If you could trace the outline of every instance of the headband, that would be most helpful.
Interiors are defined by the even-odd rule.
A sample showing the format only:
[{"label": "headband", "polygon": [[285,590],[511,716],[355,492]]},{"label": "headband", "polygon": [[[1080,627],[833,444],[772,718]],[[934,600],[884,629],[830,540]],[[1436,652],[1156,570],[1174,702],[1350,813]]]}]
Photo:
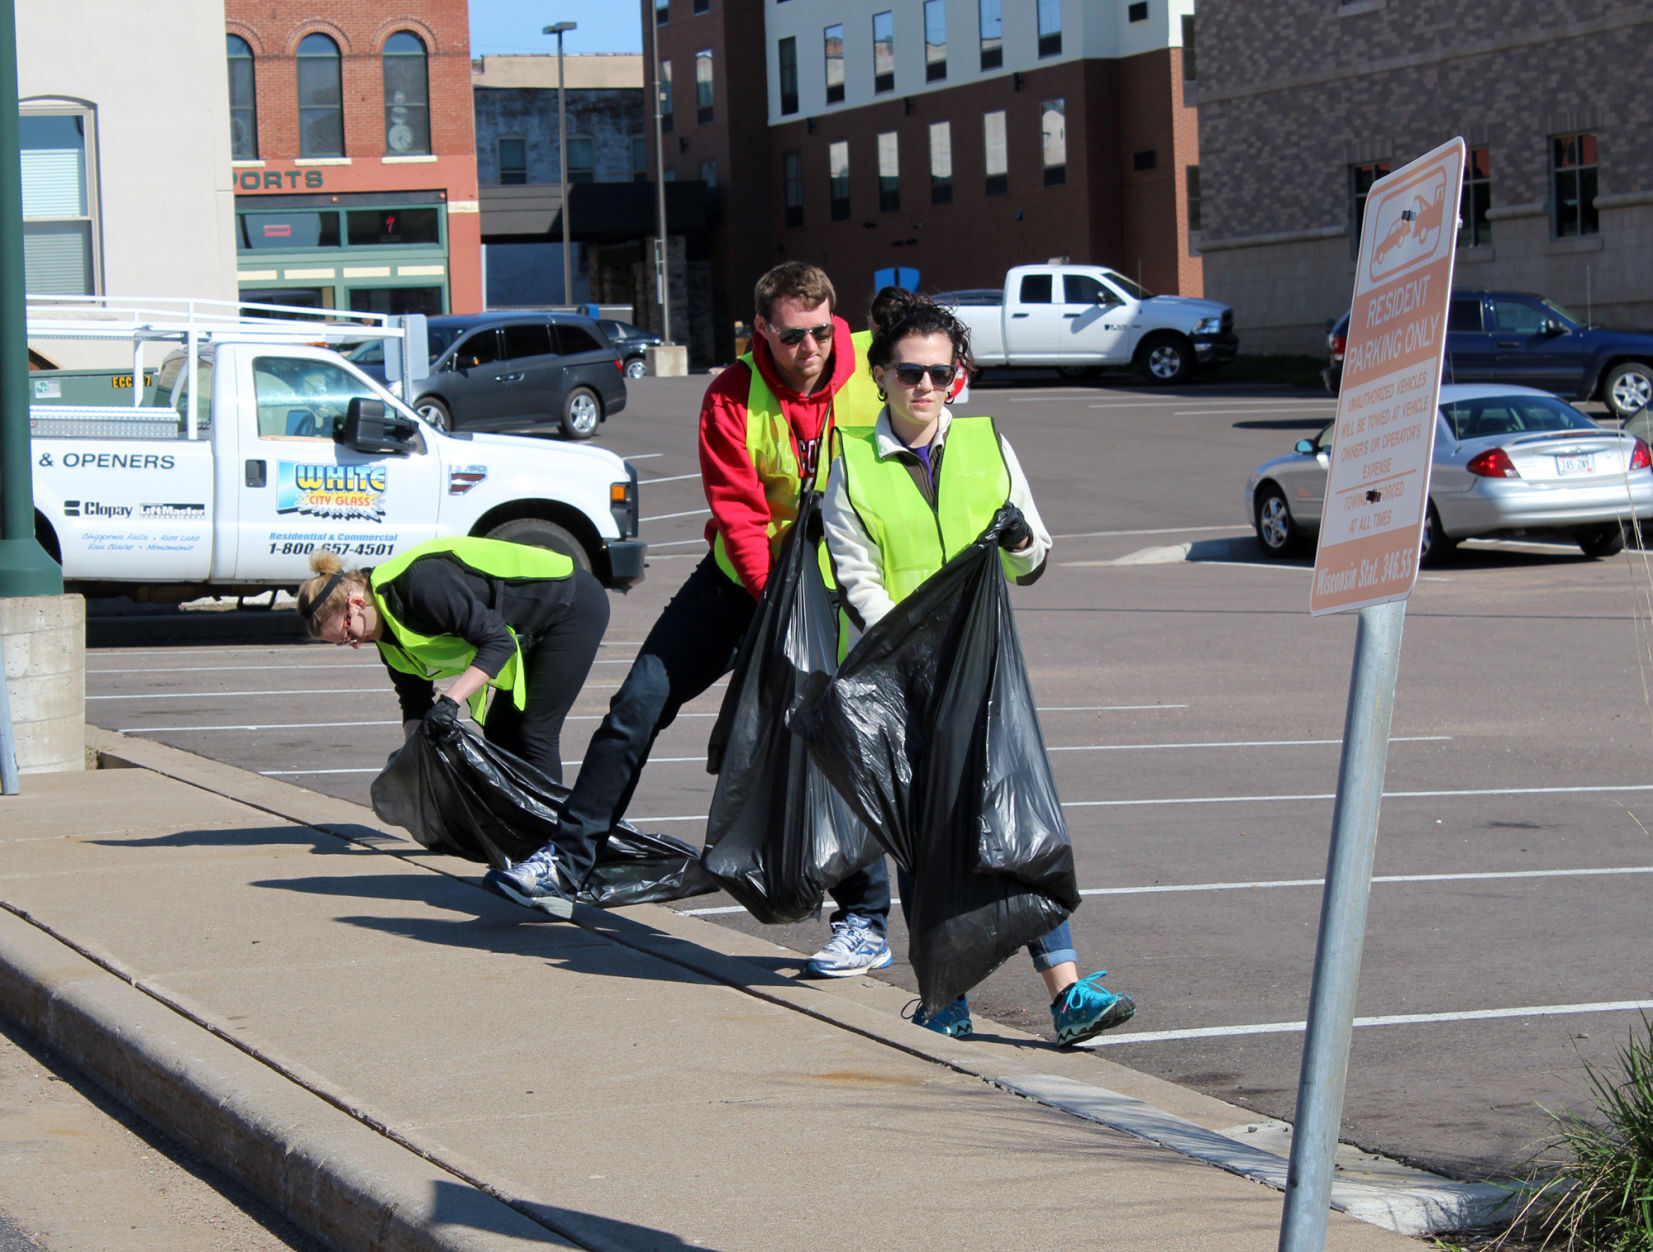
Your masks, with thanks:
[{"label": "headband", "polygon": [[317,611],[333,592],[345,576],[342,570],[332,574],[321,592],[301,607],[301,614],[307,624],[312,621]]}]

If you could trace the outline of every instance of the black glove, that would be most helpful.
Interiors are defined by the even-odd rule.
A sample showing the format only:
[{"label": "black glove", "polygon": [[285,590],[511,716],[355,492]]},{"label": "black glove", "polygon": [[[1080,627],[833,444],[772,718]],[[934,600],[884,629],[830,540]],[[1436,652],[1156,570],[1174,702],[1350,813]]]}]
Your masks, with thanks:
[{"label": "black glove", "polygon": [[1007,551],[1018,549],[1031,541],[1032,537],[1031,527],[1020,509],[1013,504],[1006,504],[997,513],[994,520],[999,529],[998,543],[1001,548]]},{"label": "black glove", "polygon": [[459,714],[459,704],[447,695],[438,696],[422,719],[423,726],[433,740],[444,743],[460,733],[458,724]]}]

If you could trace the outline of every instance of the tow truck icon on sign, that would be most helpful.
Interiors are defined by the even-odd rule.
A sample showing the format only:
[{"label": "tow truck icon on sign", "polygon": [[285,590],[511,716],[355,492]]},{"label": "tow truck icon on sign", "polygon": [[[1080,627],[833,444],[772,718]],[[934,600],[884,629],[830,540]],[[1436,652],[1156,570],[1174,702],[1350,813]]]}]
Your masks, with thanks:
[{"label": "tow truck icon on sign", "polygon": [[1376,242],[1370,265],[1370,279],[1375,282],[1387,279],[1417,263],[1433,259],[1442,241],[1447,197],[1445,173],[1435,170],[1423,184],[1399,189],[1377,206]]}]

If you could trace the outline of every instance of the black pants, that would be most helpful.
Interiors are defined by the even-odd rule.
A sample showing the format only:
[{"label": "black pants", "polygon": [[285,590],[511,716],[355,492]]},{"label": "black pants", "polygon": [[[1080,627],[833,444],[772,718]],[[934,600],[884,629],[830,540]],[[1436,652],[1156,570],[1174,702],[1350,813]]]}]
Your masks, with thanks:
[{"label": "black pants", "polygon": [[588,675],[606,629],[610,612],[607,592],[591,573],[577,567],[572,575],[574,595],[567,612],[523,649],[526,689],[525,708],[517,710],[508,691],[495,692],[484,726],[485,738],[530,762],[557,782],[562,782],[561,728]]},{"label": "black pants", "polygon": [[[673,722],[682,706],[731,671],[757,602],[720,570],[709,552],[674,596],[652,628],[588,748],[553,841],[575,881],[583,881],[614,824],[624,816],[648,756],[659,733]],[[832,890],[839,907],[835,920],[851,911],[866,917],[882,932],[890,906],[888,872],[882,859]]]}]

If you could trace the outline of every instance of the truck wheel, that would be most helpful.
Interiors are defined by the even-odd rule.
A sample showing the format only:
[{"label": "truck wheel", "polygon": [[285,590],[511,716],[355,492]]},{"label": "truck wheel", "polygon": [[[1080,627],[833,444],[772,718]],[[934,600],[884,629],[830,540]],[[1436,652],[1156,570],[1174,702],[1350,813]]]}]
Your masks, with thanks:
[{"label": "truck wheel", "polygon": [[560,421],[562,431],[566,438],[579,440],[588,439],[595,435],[602,418],[602,409],[600,400],[592,390],[584,386],[573,388],[565,401]]},{"label": "truck wheel", "polygon": [[556,523],[542,518],[527,517],[509,520],[486,533],[486,538],[556,550],[570,556],[578,567],[589,572],[592,568],[590,555],[568,530]]},{"label": "truck wheel", "polygon": [[1603,399],[1611,414],[1622,422],[1653,402],[1653,367],[1642,361],[1628,361],[1613,367],[1606,376],[1603,387]]},{"label": "truck wheel", "polygon": [[1191,344],[1178,335],[1163,334],[1151,337],[1143,344],[1138,357],[1138,364],[1150,382],[1159,385],[1171,385],[1183,383],[1191,377],[1197,363]]},{"label": "truck wheel", "polygon": [[446,433],[454,429],[450,411],[442,400],[434,396],[427,396],[418,400],[415,406],[415,412],[437,431],[441,433]]}]

